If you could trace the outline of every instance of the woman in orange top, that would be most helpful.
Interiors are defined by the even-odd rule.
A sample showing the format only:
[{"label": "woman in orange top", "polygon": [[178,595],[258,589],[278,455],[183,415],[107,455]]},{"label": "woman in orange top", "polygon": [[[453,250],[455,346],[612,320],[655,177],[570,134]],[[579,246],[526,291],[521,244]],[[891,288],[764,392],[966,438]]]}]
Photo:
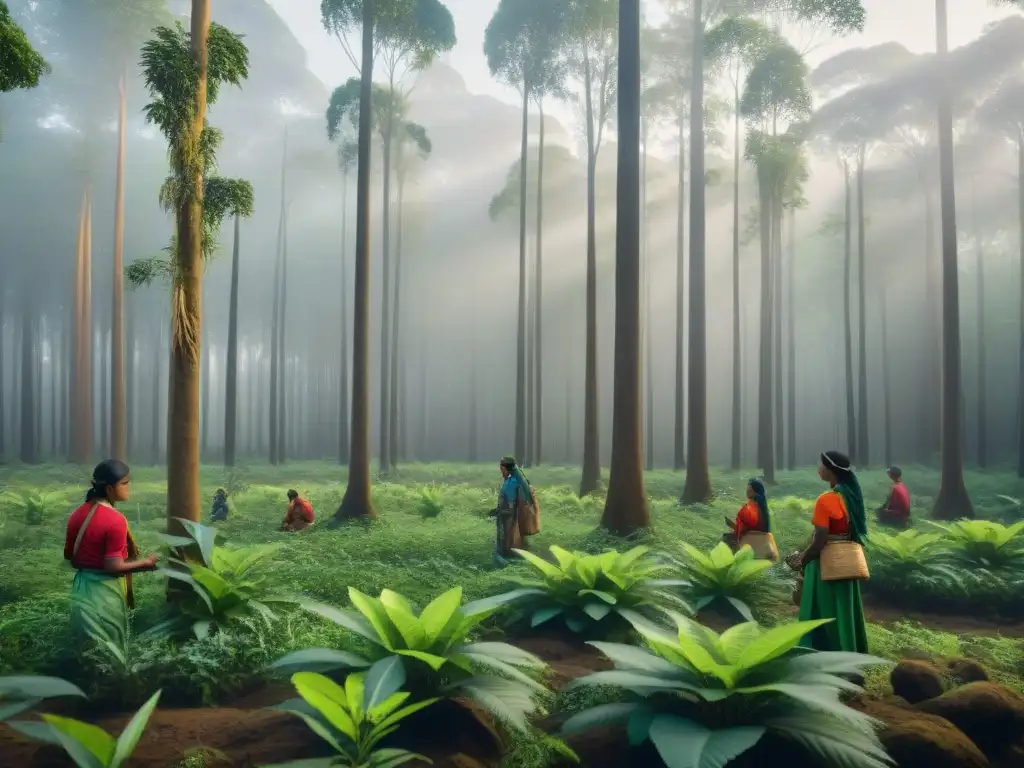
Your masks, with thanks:
[{"label": "woman in orange top", "polygon": [[743,535],[750,531],[771,532],[771,522],[764,485],[759,479],[750,479],[746,489],[747,502],[740,509],[734,521],[726,517],[725,521],[731,530],[723,535],[723,540],[735,549]]},{"label": "woman in orange top", "polygon": [[287,492],[289,503],[287,513],[280,530],[293,532],[303,530],[313,524],[315,516],[312,506],[308,501],[299,496],[298,492],[292,489]]},{"label": "woman in orange top", "polygon": [[831,487],[816,500],[812,519],[814,532],[811,542],[803,552],[797,554],[791,565],[803,571],[803,588],[800,602],[799,619],[805,621],[828,619],[833,620],[806,635],[801,645],[823,651],[868,652],[867,634],[859,581],[824,581],[821,577],[819,556],[830,539],[850,540],[863,545],[866,534],[866,517],[861,489],[848,457],[838,451],[828,451],[820,455],[818,474]]}]

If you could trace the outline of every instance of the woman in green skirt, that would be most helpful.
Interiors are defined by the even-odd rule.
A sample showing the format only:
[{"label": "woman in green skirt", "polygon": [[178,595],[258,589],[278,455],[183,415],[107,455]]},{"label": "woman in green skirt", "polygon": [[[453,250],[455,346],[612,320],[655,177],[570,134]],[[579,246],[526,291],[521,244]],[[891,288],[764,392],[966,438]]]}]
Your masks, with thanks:
[{"label": "woman in green skirt", "polygon": [[802,642],[803,646],[823,651],[868,652],[867,634],[859,580],[826,581],[822,580],[819,558],[830,538],[849,539],[863,546],[866,535],[866,517],[861,489],[848,457],[837,451],[828,451],[820,455],[818,474],[831,487],[816,500],[813,516],[814,534],[808,547],[797,555],[792,565],[803,571],[803,585],[799,608],[799,620],[804,621],[827,619],[834,620],[808,634]]},{"label": "woman in green skirt", "polygon": [[127,609],[133,607],[131,576],[134,572],[155,570],[158,557],[153,554],[138,560],[138,551],[125,518],[116,508],[116,504],[129,499],[130,469],[122,462],[111,459],[101,463],[94,469],[91,486],[82,505],[71,514],[67,524],[64,556],[76,571],[72,587],[72,628],[80,637],[101,634],[114,643],[122,644],[127,632]]}]

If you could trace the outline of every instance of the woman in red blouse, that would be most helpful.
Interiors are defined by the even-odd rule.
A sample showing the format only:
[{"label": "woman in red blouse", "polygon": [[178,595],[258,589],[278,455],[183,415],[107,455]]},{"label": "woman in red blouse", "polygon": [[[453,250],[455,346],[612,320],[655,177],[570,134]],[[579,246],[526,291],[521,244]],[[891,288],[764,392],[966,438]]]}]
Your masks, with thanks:
[{"label": "woman in red blouse", "polygon": [[743,535],[752,531],[757,531],[767,533],[771,533],[771,522],[764,485],[760,480],[750,479],[746,489],[747,502],[740,509],[734,521],[726,517],[725,521],[731,530],[723,535],[723,540],[735,549]]},{"label": "woman in red blouse", "polygon": [[97,626],[111,635],[109,639],[117,643],[127,631],[127,609],[133,607],[131,576],[134,572],[155,570],[158,557],[152,553],[139,561],[137,548],[129,530],[126,518],[116,508],[116,504],[129,499],[130,469],[122,462],[110,459],[101,463],[94,469],[91,486],[82,505],[71,514],[67,524],[64,556],[76,571],[72,587],[72,626],[78,631]]}]

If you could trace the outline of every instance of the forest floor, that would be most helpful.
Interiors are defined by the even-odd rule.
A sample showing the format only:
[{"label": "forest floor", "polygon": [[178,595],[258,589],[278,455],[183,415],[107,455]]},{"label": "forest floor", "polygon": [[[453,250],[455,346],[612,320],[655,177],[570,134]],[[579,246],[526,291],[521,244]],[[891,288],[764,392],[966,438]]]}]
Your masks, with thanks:
[{"label": "forest floor", "polygon": [[[78,504],[88,477],[81,469],[57,466],[26,469],[0,466],[0,493],[35,494],[45,502],[44,519],[28,525],[10,503],[0,507],[0,674],[58,674],[79,683],[90,695],[89,719],[117,732],[130,712],[157,687],[165,694],[130,766],[141,768],[199,768],[256,766],[323,753],[320,741],[298,718],[264,709],[293,695],[288,684],[265,673],[266,665],[292,648],[337,647],[338,630],[302,613],[291,615],[253,641],[224,636],[182,646],[171,659],[139,644],[136,675],[130,680],[88,679],[72,664],[67,605],[71,575],[62,557],[64,524],[69,510]],[[485,512],[493,507],[499,480],[495,465],[410,465],[374,486],[374,500],[381,517],[368,527],[356,524],[329,531],[326,523],[344,493],[344,471],[331,464],[303,463],[283,467],[251,466],[230,473],[206,465],[201,476],[204,500],[218,487],[232,488],[230,520],[220,526],[230,541],[242,544],[285,542],[266,572],[285,591],[344,606],[349,585],[371,595],[387,587],[422,605],[451,586],[461,585],[468,601],[505,591],[509,572],[495,569],[491,557],[495,529]],[[1024,623],[1000,624],[978,616],[952,616],[894,609],[867,601],[871,653],[889,658],[968,658],[984,665],[994,680],[1024,692]],[[655,529],[630,541],[677,552],[680,539],[706,550],[718,543],[725,521],[740,506],[747,475],[718,473],[712,477],[717,499],[709,505],[681,509],[676,502],[684,481],[681,473],[655,471],[646,478]],[[578,481],[577,469],[546,467],[527,472],[541,499],[543,532],[530,540],[533,551],[545,552],[552,543],[574,550],[599,551],[624,545],[597,529],[602,499],[578,499],[573,492]],[[497,749],[490,735],[466,727],[459,745],[435,743],[437,728],[424,718],[411,745],[449,768],[498,764],[508,768],[539,768],[564,764],[544,742],[520,738]],[[775,534],[782,552],[801,546],[811,529],[805,504],[823,490],[813,469],[780,474],[778,486],[770,491]],[[121,506],[143,551],[159,550],[165,512],[163,470],[142,468],[133,474],[132,499]],[[608,664],[594,649],[561,637],[504,638],[541,656],[551,665],[555,686]],[[967,481],[979,515],[1004,520],[1021,513],[1012,500],[1024,496],[1024,486],[1012,474],[968,473]],[[0,765],[65,766],[51,751],[24,742],[0,725]],[[625,746],[601,733],[570,741],[587,766],[626,765]],[[295,488],[315,506],[318,524],[300,535],[278,533],[288,488]],[[137,628],[151,626],[163,606],[163,581],[143,573],[135,579]],[[927,467],[904,468],[916,510],[927,510],[938,487],[938,474]],[[888,486],[883,471],[861,473],[869,507],[881,502]],[[869,692],[891,697],[886,675],[869,676]],[[558,711],[583,707],[578,692],[559,694]],[[793,607],[779,605],[766,622],[788,620]]]}]

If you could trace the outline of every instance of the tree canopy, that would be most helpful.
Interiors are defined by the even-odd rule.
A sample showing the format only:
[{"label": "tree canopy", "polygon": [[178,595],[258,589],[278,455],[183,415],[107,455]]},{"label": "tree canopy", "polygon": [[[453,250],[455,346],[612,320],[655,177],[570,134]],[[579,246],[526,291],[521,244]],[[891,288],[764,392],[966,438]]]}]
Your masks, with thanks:
[{"label": "tree canopy", "polygon": [[37,87],[42,77],[50,71],[50,67],[41,54],[37,52],[22,29],[11,16],[6,2],[0,0],[0,93]]},{"label": "tree canopy", "polygon": [[533,88],[532,79],[543,81],[545,71],[557,57],[566,32],[569,16],[570,4],[561,0],[539,3],[534,0],[500,0],[497,10],[485,30],[484,51],[491,74],[506,84],[520,90]]}]

